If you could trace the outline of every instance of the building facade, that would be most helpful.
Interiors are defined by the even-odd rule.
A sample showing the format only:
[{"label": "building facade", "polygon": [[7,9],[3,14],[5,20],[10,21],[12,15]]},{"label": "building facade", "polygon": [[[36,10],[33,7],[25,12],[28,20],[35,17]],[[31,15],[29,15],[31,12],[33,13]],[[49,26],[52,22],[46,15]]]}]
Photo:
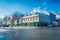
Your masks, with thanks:
[{"label": "building facade", "polygon": [[23,27],[23,25],[26,26],[37,26],[37,24],[39,21],[39,16],[37,15],[32,15],[30,16],[25,16],[21,18],[22,23],[21,21]]},{"label": "building facade", "polygon": [[19,22],[21,26],[48,26],[46,25],[50,24],[50,17],[49,16],[44,14],[36,13],[36,14],[25,16],[19,19],[20,21]]}]

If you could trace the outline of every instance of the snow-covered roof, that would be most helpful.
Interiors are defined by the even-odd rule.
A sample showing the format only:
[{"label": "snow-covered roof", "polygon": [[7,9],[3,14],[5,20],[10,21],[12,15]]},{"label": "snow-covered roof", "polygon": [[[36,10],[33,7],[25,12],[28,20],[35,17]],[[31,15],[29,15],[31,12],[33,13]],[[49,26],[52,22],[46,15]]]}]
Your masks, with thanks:
[{"label": "snow-covered roof", "polygon": [[38,14],[34,14],[36,15],[30,15],[22,17],[22,18],[26,18],[38,16]]},{"label": "snow-covered roof", "polygon": [[60,15],[56,15],[56,18],[59,19],[60,17]]}]

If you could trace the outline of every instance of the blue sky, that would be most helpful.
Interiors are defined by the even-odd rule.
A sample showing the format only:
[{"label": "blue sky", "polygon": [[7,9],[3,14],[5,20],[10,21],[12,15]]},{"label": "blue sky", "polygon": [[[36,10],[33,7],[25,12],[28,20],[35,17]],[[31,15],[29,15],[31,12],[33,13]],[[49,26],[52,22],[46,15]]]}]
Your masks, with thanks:
[{"label": "blue sky", "polygon": [[12,14],[16,11],[20,12],[24,14],[27,12],[28,13],[29,13],[35,8],[40,7],[41,10],[47,9],[45,10],[50,11],[55,11],[56,13],[60,12],[60,0],[0,0],[0,18],[2,18],[6,15],[8,15]]}]

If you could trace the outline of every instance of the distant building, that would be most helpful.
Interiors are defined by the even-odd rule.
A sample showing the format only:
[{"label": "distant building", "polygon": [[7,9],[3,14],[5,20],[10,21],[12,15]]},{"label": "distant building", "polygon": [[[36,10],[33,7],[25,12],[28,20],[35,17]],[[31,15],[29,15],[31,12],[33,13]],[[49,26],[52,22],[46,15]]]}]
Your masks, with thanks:
[{"label": "distant building", "polygon": [[58,26],[60,26],[60,18],[58,19],[57,20]]},{"label": "distant building", "polygon": [[56,15],[54,13],[50,12],[50,20],[52,25],[55,26],[56,22],[57,24],[56,19]]},{"label": "distant building", "polygon": [[3,27],[7,25],[7,16],[5,16],[2,21],[2,25]]},{"label": "distant building", "polygon": [[8,16],[7,17],[7,25],[12,26],[12,16],[10,15]]},{"label": "distant building", "polygon": [[19,26],[20,25],[19,22],[20,18],[24,16],[23,14],[14,14],[13,16],[14,26]]},{"label": "distant building", "polygon": [[14,26],[16,27],[18,23],[17,24],[17,20],[14,21]]},{"label": "distant building", "polygon": [[2,19],[0,19],[0,27],[2,27]]},{"label": "distant building", "polygon": [[54,13],[50,12],[50,18],[52,22],[55,21],[56,21],[56,15]]}]

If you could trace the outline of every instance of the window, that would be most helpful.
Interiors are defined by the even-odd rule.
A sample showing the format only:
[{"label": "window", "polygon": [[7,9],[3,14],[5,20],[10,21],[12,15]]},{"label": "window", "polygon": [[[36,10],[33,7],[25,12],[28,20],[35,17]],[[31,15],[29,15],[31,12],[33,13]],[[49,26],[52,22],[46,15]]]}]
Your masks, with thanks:
[{"label": "window", "polygon": [[29,17],[28,20],[29,22]]},{"label": "window", "polygon": [[32,17],[31,16],[30,21],[32,21]]},{"label": "window", "polygon": [[25,20],[27,21],[27,17]]}]

